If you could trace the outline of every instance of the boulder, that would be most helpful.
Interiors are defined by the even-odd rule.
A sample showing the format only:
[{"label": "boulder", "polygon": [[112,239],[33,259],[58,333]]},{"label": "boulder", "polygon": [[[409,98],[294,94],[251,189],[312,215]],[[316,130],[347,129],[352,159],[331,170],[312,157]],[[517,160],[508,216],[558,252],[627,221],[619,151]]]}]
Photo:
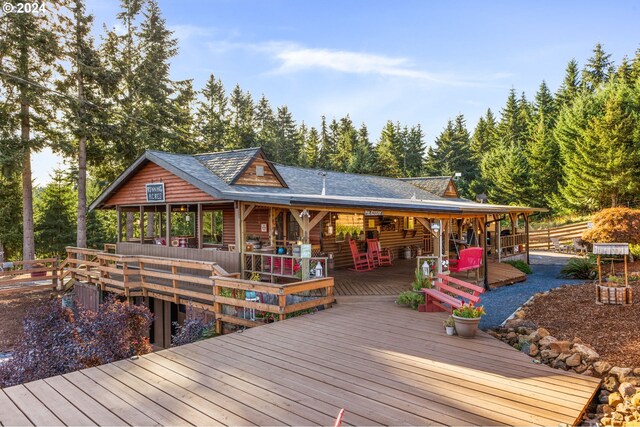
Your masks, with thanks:
[{"label": "boulder", "polygon": [[633,385],[628,382],[622,382],[618,388],[618,391],[624,398],[632,396],[636,393],[636,389]]},{"label": "boulder", "polygon": [[518,344],[520,347],[520,351],[526,354],[529,354],[531,345],[529,342],[524,342],[522,343],[518,343]]},{"label": "boulder", "polygon": [[617,378],[613,376],[608,376],[603,380],[602,385],[602,387],[607,390],[611,392],[613,392],[618,389],[618,388],[620,384],[617,380]]},{"label": "boulder", "polygon": [[623,403],[623,399],[620,393],[615,392],[608,395],[608,405],[612,407],[616,407],[618,404]]},{"label": "boulder", "polygon": [[566,363],[564,361],[557,359],[555,359],[551,364],[552,367],[557,369],[568,370]]},{"label": "boulder", "polygon": [[634,376],[640,377],[640,368],[634,368],[633,371],[632,370]]},{"label": "boulder", "polygon": [[[581,365],[581,357],[579,353],[575,353],[568,356],[565,360],[565,362],[568,367],[576,367]],[[586,365],[585,364],[585,369],[582,371],[586,370]]]},{"label": "boulder", "polygon": [[553,342],[554,342],[558,340],[554,337],[549,335],[541,339],[538,344],[541,348],[546,348]]},{"label": "boulder", "polygon": [[634,371],[630,368],[618,367],[614,367],[609,370],[609,375],[612,376],[616,377],[619,382],[624,382],[629,375]]},{"label": "boulder", "polygon": [[630,402],[633,405],[637,407],[640,407],[640,391],[638,391],[631,397]]},{"label": "boulder", "polygon": [[593,363],[593,368],[595,372],[602,376],[607,374],[610,370],[613,367],[608,362],[604,361],[597,361]]},{"label": "boulder", "polygon": [[538,355],[540,353],[537,345],[535,344],[531,344],[529,348],[529,356],[534,357]]},{"label": "boulder", "polygon": [[580,374],[584,372],[588,369],[588,366],[585,364],[583,363],[578,366],[577,366],[573,369],[576,373]]},{"label": "boulder", "polygon": [[544,359],[555,359],[558,355],[558,354],[550,352],[552,351],[548,349],[544,349],[540,352],[540,356]]},{"label": "boulder", "polygon": [[554,341],[550,343],[549,344],[549,348],[553,351],[555,351],[559,353],[559,354],[564,353],[570,353],[571,347],[571,342],[567,341]]},{"label": "boulder", "polygon": [[550,333],[544,328],[538,328],[534,333],[538,335],[540,339],[546,337],[550,335]]},{"label": "boulder", "polygon": [[573,344],[572,351],[581,354],[582,359],[588,362],[592,362],[596,360],[600,357],[596,351],[584,344],[577,343]]}]

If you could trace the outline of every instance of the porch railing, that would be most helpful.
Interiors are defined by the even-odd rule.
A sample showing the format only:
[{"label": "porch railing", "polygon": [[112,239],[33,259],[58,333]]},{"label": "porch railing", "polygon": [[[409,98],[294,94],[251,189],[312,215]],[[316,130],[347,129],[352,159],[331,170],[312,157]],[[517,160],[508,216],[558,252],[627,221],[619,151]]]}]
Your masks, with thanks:
[{"label": "porch railing", "polygon": [[517,233],[517,234],[501,236],[498,242],[499,246],[497,251],[498,259],[502,259],[503,257],[507,257],[511,255],[515,255],[520,252],[525,250],[525,247],[527,242],[527,238],[526,234],[522,233]]},{"label": "porch railing", "polygon": [[[128,297],[152,297],[180,304],[186,304],[215,313],[217,329],[221,331],[223,322],[244,326],[257,326],[269,320],[282,320],[293,313],[320,306],[330,305],[333,301],[333,278],[314,279],[286,284],[275,284],[240,279],[239,273],[228,273],[214,262],[115,254],[69,247],[67,251],[68,257],[62,265],[60,278],[69,277],[69,281],[93,284],[103,290],[121,293]],[[262,323],[254,317],[248,319],[243,314],[245,310],[267,314],[262,316]],[[259,299],[246,300],[246,291],[256,292]]]},{"label": "porch railing", "polygon": [[[245,278],[249,278],[255,274],[274,282],[279,278],[298,280],[302,279],[302,258],[289,255],[285,255],[254,252],[244,252],[245,261],[244,266]],[[310,279],[316,278],[314,270],[318,262],[322,265],[323,277],[327,276],[328,257],[309,257]]]}]

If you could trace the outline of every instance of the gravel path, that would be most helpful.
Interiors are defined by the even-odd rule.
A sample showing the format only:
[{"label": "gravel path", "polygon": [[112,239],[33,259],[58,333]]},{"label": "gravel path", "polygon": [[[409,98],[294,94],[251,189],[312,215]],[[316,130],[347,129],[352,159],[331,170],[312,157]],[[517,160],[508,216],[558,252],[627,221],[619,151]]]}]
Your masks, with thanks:
[{"label": "gravel path", "polygon": [[481,302],[487,312],[480,324],[480,329],[487,329],[497,327],[532,296],[536,293],[541,292],[567,284],[579,284],[584,283],[584,280],[575,280],[558,278],[563,265],[549,265],[537,264],[531,266],[533,273],[527,277],[527,281],[508,286],[505,286],[489,291],[482,295]]}]

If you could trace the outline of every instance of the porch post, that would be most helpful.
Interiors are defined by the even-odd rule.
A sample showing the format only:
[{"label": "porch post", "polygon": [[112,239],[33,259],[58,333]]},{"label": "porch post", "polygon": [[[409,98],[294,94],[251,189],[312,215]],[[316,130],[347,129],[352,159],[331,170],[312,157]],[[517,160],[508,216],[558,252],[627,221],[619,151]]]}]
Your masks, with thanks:
[{"label": "porch post", "polygon": [[438,244],[437,253],[438,259],[437,270],[438,274],[442,274],[443,251],[443,236],[445,232],[444,228],[444,224],[442,219],[438,219],[439,227],[440,227],[438,237]]},{"label": "porch post", "polygon": [[484,249],[483,253],[483,257],[484,271],[483,270],[484,278],[484,286],[485,290],[489,290],[488,271],[488,265],[487,244],[486,246],[487,236],[486,238],[487,229],[488,215],[483,216],[482,232],[481,236],[482,240],[482,246]]},{"label": "porch post", "polygon": [[242,217],[240,211],[240,202],[235,200],[234,205],[234,223],[235,243],[236,251],[240,253],[241,245],[241,225]]},{"label": "porch post", "polygon": [[121,210],[120,206],[116,206],[117,220],[117,242],[122,242],[122,227]]},{"label": "porch post", "polygon": [[196,227],[197,245],[198,249],[202,249],[203,247],[203,213],[202,204],[198,202],[197,207],[197,220]]},{"label": "porch post", "polygon": [[167,246],[171,246],[171,206],[170,204],[166,204],[165,215],[166,227],[165,231],[166,235],[165,237],[166,243]]},{"label": "porch post", "polygon": [[[495,223],[496,245],[496,250],[498,257],[498,262],[501,262],[501,227],[500,222],[498,219]],[[495,221],[495,216],[494,219]]]},{"label": "porch post", "polygon": [[144,244],[145,233],[144,216],[144,206],[140,205],[139,209],[140,221],[139,227],[140,231],[140,244]]},{"label": "porch post", "polygon": [[527,264],[530,264],[529,234],[530,233],[529,226],[529,215],[526,213],[524,213],[525,233],[525,237],[526,241],[525,244],[526,256],[526,260]]}]

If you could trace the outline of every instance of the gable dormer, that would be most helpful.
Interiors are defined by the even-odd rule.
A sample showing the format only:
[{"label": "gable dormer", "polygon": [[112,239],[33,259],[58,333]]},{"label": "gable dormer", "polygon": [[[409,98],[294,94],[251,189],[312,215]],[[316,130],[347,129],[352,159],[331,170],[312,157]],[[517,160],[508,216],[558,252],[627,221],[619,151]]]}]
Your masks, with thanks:
[{"label": "gable dormer", "polygon": [[233,185],[263,186],[272,187],[278,187],[287,188],[286,184],[274,166],[264,158],[261,150],[251,161],[247,162],[245,168],[238,173],[231,183]]}]

